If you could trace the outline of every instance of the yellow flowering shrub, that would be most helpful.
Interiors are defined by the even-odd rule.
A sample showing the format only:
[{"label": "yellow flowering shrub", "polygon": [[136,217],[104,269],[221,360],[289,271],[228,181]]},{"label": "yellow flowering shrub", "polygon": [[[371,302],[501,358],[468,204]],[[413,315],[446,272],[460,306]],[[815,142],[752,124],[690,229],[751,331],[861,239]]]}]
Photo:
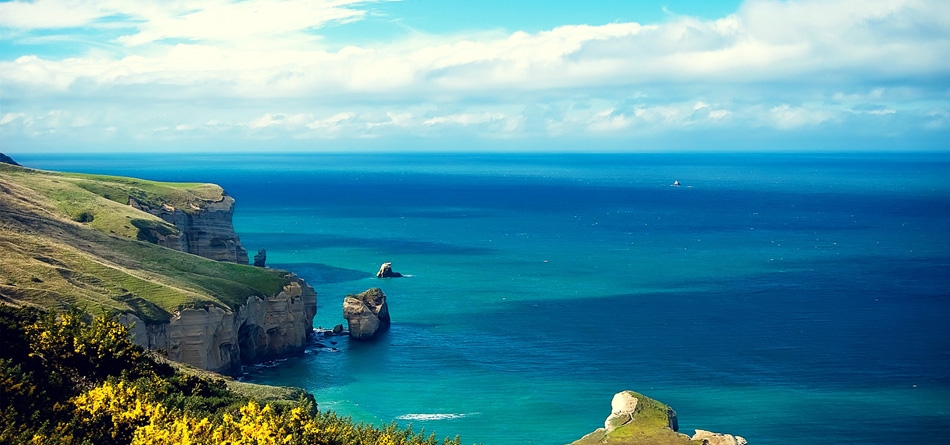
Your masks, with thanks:
[{"label": "yellow flowering shrub", "polygon": [[89,317],[75,308],[59,315],[38,313],[34,310],[14,310],[0,305],[0,335],[5,347],[0,349],[0,443],[65,444],[116,444],[273,445],[296,444],[337,445],[460,445],[459,438],[442,440],[392,424],[382,427],[354,423],[351,419],[316,410],[311,400],[303,399],[295,405],[263,405],[230,391],[222,380],[212,380],[176,372],[172,368],[158,363],[128,340],[128,330],[113,317],[101,316],[85,322]]},{"label": "yellow flowering shrub", "polygon": [[278,412],[268,404],[263,406],[251,400],[234,414],[226,413],[219,417],[200,417],[178,410],[170,410],[152,400],[138,387],[122,381],[116,383],[108,382],[72,399],[84,427],[107,428],[116,442],[137,445],[167,445],[178,444],[201,445],[280,445],[303,444],[326,445],[361,444],[370,445],[422,445],[459,444],[458,439],[441,441],[392,425],[380,429],[370,426],[353,424],[351,420],[329,413],[312,415],[305,407],[299,406]]}]

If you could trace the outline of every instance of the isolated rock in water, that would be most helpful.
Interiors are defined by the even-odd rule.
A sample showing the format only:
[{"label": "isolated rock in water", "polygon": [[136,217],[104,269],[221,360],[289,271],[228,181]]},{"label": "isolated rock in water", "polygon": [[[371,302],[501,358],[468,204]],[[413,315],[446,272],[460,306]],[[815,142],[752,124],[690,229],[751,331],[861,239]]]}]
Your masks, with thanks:
[{"label": "isolated rock in water", "polygon": [[3,163],[12,165],[17,166],[21,166],[11,158],[8,156],[2,153],[0,153],[0,163]]},{"label": "isolated rock in water", "polygon": [[261,248],[254,257],[253,261],[253,265],[257,267],[265,267],[266,257],[266,250]]},{"label": "isolated rock in water", "polygon": [[343,305],[343,315],[348,324],[349,335],[356,339],[369,339],[390,326],[390,318],[385,294],[378,288],[373,288],[359,294],[349,295],[345,298]]},{"label": "isolated rock in water", "polygon": [[691,440],[697,441],[701,441],[703,445],[747,445],[748,442],[743,437],[726,434],[715,433],[708,431],[697,429],[695,434],[692,436]]},{"label": "isolated rock in water", "polygon": [[381,265],[379,270],[376,275],[379,278],[402,277],[402,274],[397,272],[392,271],[391,262],[386,262]]},{"label": "isolated rock in water", "polygon": [[343,333],[344,329],[342,325],[343,324],[336,324],[332,329],[332,333],[338,335]]}]

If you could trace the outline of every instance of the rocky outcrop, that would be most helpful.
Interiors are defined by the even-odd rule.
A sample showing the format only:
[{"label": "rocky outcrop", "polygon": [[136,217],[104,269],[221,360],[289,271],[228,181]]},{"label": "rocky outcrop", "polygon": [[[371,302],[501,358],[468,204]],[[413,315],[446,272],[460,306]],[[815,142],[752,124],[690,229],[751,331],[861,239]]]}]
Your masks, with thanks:
[{"label": "rocky outcrop", "polygon": [[134,342],[152,350],[164,350],[169,359],[185,363],[199,368],[232,375],[240,375],[242,365],[258,362],[279,356],[303,351],[316,313],[316,294],[312,287],[299,277],[291,276],[290,280],[278,294],[264,299],[252,295],[245,304],[234,310],[212,307],[197,309],[184,309],[174,313],[169,323],[147,325],[134,315],[126,314],[122,319],[125,324],[135,323],[132,332]]},{"label": "rocky outcrop", "polygon": [[387,278],[402,277],[402,273],[394,272],[392,269],[392,262],[386,262],[381,265],[376,275],[379,278]]},{"label": "rocky outcrop", "polygon": [[678,432],[678,420],[675,411],[667,405],[633,391],[624,391],[614,395],[611,404],[611,413],[605,421],[604,428],[600,428],[576,441],[570,445],[592,445],[597,444],[620,445],[653,445],[657,444],[682,445],[747,445],[746,441],[742,437],[723,434],[712,433],[697,429],[697,434],[692,437]]},{"label": "rocky outcrop", "polygon": [[151,235],[156,243],[180,251],[190,253],[214,260],[248,264],[248,255],[233,227],[234,199],[224,193],[220,201],[204,201],[201,206],[193,206],[187,209],[181,209],[166,204],[156,207],[149,206],[130,198],[129,205],[143,211],[150,213],[175,226],[181,233],[166,233],[153,229]]},{"label": "rocky outcrop", "polygon": [[266,249],[260,249],[254,257],[253,260],[253,265],[257,267],[265,267],[266,259]]},{"label": "rocky outcrop", "polygon": [[694,441],[699,441],[704,445],[745,445],[748,443],[742,436],[735,436],[728,434],[713,433],[713,432],[697,429],[691,439]]},{"label": "rocky outcrop", "polygon": [[611,402],[612,411],[605,421],[604,428],[608,433],[623,425],[632,421],[633,417],[638,401],[632,392],[626,391],[615,394]]},{"label": "rocky outcrop", "polygon": [[380,288],[372,288],[362,293],[348,296],[344,299],[343,308],[343,316],[347,320],[349,335],[355,339],[369,339],[388,328],[390,324],[390,317],[385,295]]}]

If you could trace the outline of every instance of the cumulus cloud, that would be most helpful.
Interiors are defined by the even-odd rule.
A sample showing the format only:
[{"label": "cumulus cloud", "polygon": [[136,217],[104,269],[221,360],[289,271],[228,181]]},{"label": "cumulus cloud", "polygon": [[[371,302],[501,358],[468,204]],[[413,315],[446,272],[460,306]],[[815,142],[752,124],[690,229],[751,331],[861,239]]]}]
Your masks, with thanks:
[{"label": "cumulus cloud", "polygon": [[[862,116],[876,118],[899,114],[940,125],[944,118],[927,118],[923,108],[950,101],[950,2],[935,0],[748,0],[733,14],[712,21],[677,15],[662,23],[568,24],[536,33],[495,31],[448,35],[413,34],[387,43],[326,46],[318,34],[328,24],[342,25],[365,18],[373,2],[352,0],[222,0],[167,2],[38,0],[0,3],[0,31],[13,46],[41,31],[69,38],[73,33],[108,30],[109,51],[93,48],[60,57],[29,54],[0,61],[0,100],[6,112],[0,125],[42,120],[43,106],[62,108],[78,100],[105,104],[121,112],[87,118],[86,127],[104,128],[131,125],[127,113],[154,114],[133,119],[145,128],[169,128],[191,134],[209,131],[282,132],[293,137],[328,135],[361,137],[396,134],[421,135],[451,131],[550,137],[578,132],[621,135],[733,126],[766,126],[782,131],[848,123]],[[187,123],[168,116],[162,106],[169,104],[188,107]]]},{"label": "cumulus cloud", "polygon": [[124,30],[116,41],[125,45],[134,46],[169,39],[180,39],[192,41],[210,41],[229,44],[252,42],[256,39],[269,39],[275,37],[289,37],[296,33],[335,22],[346,22],[358,20],[366,14],[365,8],[353,7],[373,2],[365,0],[299,0],[295,1],[277,0],[190,0],[180,1],[140,0],[133,2],[117,0],[36,0],[32,1],[14,1],[0,3],[0,26],[20,31],[82,28]]},{"label": "cumulus cloud", "polygon": [[820,109],[801,107],[793,107],[787,104],[783,104],[770,109],[769,121],[777,127],[784,130],[805,126],[816,126],[832,119],[835,116],[829,111]]}]

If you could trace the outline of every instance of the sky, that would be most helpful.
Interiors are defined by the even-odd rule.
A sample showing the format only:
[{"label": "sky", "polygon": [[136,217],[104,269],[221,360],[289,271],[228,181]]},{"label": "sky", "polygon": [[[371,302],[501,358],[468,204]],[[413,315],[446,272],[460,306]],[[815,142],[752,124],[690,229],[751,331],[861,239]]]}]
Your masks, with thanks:
[{"label": "sky", "polygon": [[302,151],[519,151],[531,152],[824,151],[950,151],[950,1],[942,0],[643,0],[570,1],[566,0],[199,0],[0,0],[0,151],[7,153]]}]

